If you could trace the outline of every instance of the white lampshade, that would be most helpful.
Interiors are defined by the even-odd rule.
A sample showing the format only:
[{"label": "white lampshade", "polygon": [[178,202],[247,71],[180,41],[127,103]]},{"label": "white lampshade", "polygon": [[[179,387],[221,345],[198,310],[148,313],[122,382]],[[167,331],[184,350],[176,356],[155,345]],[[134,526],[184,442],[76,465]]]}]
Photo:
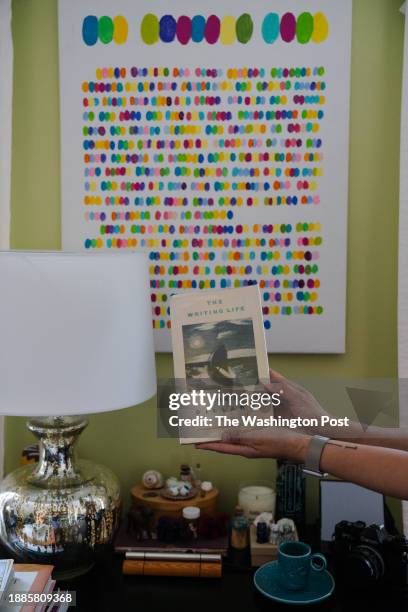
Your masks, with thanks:
[{"label": "white lampshade", "polygon": [[16,252],[0,252],[0,415],[47,416],[71,415],[107,411],[133,406],[150,398],[156,391],[156,381],[147,256],[141,253],[112,253]]}]

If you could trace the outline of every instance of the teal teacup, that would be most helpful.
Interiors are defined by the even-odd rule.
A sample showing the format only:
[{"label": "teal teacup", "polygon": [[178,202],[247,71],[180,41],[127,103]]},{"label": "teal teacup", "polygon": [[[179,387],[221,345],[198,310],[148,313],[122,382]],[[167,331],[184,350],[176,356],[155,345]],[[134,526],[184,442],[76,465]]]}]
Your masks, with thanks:
[{"label": "teal teacup", "polygon": [[278,578],[280,583],[286,590],[297,591],[305,589],[307,585],[310,571],[322,572],[328,566],[325,557],[319,553],[312,554],[310,546],[304,542],[283,542],[279,547],[278,554]]}]

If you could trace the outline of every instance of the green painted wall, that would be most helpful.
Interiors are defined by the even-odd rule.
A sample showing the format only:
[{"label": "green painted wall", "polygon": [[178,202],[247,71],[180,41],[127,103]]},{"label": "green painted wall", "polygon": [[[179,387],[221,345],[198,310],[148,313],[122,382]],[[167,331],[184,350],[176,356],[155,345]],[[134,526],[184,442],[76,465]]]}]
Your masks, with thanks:
[{"label": "green painted wall", "polygon": [[[403,18],[399,11],[401,0],[354,0],[353,25],[349,211],[347,334],[347,353],[343,355],[273,355],[270,360],[274,367],[289,376],[340,377],[391,377],[397,374],[396,330],[399,127],[403,33]],[[14,86],[12,204],[12,248],[58,249],[60,245],[59,98],[58,85],[57,0],[13,0]],[[245,480],[274,478],[274,462],[269,460],[249,460],[200,452],[192,448],[180,448],[176,440],[157,440],[155,430],[155,404],[153,400],[143,407],[91,417],[89,429],[83,434],[80,446],[82,456],[107,464],[121,477],[124,494],[146,468],[158,468],[168,474],[176,471],[180,462],[202,462],[204,478],[213,480],[221,487],[223,508],[228,508],[235,502],[238,484]],[[25,430],[24,419],[8,418],[5,463],[7,472],[17,466],[21,447],[33,440]],[[171,355],[157,355],[158,376],[164,377],[172,373]],[[316,483],[309,483],[308,505],[311,519],[316,511]],[[400,504],[392,503],[397,516]]]}]

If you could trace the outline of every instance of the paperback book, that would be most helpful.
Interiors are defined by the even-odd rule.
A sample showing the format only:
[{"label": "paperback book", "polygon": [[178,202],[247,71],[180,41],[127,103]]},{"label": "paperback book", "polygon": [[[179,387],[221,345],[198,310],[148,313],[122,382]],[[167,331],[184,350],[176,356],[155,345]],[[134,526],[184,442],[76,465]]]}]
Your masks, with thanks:
[{"label": "paperback book", "polygon": [[[171,322],[174,368],[177,390],[180,396],[184,393],[191,394],[192,404],[179,407],[179,435],[181,443],[195,443],[201,441],[222,439],[223,430],[222,423],[226,415],[236,415],[249,406],[241,400],[269,379],[269,369],[259,289],[257,285],[240,288],[177,294],[171,298]],[[191,417],[197,425],[186,425]],[[199,405],[194,401],[200,399]]]}]

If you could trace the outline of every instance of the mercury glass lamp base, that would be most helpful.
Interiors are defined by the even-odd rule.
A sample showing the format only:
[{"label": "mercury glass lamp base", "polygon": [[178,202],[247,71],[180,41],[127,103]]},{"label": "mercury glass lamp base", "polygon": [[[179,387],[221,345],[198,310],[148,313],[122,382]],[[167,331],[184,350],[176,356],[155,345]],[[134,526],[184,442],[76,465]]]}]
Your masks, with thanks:
[{"label": "mercury glass lamp base", "polygon": [[79,417],[46,417],[29,421],[28,427],[40,440],[40,462],[19,468],[7,476],[0,485],[0,540],[14,558],[20,562],[50,564],[55,565],[54,578],[65,580],[84,574],[91,568],[96,558],[110,548],[120,517],[120,490],[118,480],[110,469],[84,460],[76,460],[74,447],[78,436],[87,425],[87,420]]}]

